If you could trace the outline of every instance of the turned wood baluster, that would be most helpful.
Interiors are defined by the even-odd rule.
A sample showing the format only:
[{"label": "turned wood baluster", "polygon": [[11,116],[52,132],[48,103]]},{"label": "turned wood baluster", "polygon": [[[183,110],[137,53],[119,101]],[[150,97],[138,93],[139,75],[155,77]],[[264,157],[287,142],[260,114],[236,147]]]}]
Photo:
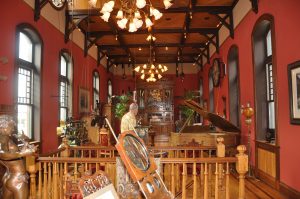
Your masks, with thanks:
[{"label": "turned wood baluster", "polygon": [[204,199],[208,199],[208,176],[207,163],[205,163],[204,174]]},{"label": "turned wood baluster", "polygon": [[[201,164],[201,169],[200,173],[201,171],[200,176],[200,185],[203,185],[204,179],[204,166],[205,165]],[[203,150],[201,150],[200,155],[201,158],[203,158]]]},{"label": "turned wood baluster", "polygon": [[59,187],[60,191],[59,189],[60,195],[59,193],[60,197],[58,198],[62,199],[64,197],[63,190],[63,180],[64,172],[63,163],[60,163],[59,166],[59,182],[60,186]]},{"label": "turned wood baluster", "polygon": [[76,181],[78,177],[78,173],[79,175],[78,170],[78,164],[79,163],[75,162],[74,169],[74,180]]},{"label": "turned wood baluster", "polygon": [[215,199],[216,199],[220,198],[218,196],[219,188],[218,190],[219,185],[219,181],[218,183],[219,177],[218,179],[219,175],[218,168],[218,163],[216,163],[215,174]]},{"label": "turned wood baluster", "polygon": [[171,192],[174,196],[175,194],[175,166],[173,162],[171,165]]},{"label": "turned wood baluster", "polygon": [[[176,164],[176,172],[175,170],[176,176],[176,191],[179,191],[180,189],[180,182],[179,184],[180,180],[180,173],[179,164]],[[180,151],[177,150],[177,154],[176,155],[177,157],[175,158],[179,158],[180,154]]]},{"label": "turned wood baluster", "polygon": [[58,183],[58,174],[57,167],[57,163],[56,161],[53,165],[53,187],[52,185],[53,189],[53,199],[58,199],[58,185],[57,187]]},{"label": "turned wood baluster", "polygon": [[38,164],[39,175],[38,180],[38,189],[37,198],[42,198],[42,182],[43,184],[42,179],[42,164],[40,161]]},{"label": "turned wood baluster", "polygon": [[48,191],[47,187],[48,189],[47,180],[48,173],[47,170],[47,164],[45,161],[43,165],[44,165],[44,184],[43,195],[43,199],[47,199],[48,197]]},{"label": "turned wood baluster", "polygon": [[67,194],[67,180],[68,176],[67,178],[68,172],[68,163],[66,162],[64,162],[64,174],[63,181],[64,179],[63,185],[64,195],[64,199],[67,199],[66,192]]},{"label": "turned wood baluster", "polygon": [[230,198],[230,194],[229,189],[230,191],[229,186],[230,188],[229,181],[229,173],[230,175],[229,170],[229,164],[227,161],[226,166],[226,199],[229,199]]},{"label": "turned wood baluster", "polygon": [[187,164],[185,163],[183,163],[183,167],[182,178],[182,199],[186,199],[186,187],[187,173]]},{"label": "turned wood baluster", "polygon": [[248,155],[245,154],[246,148],[247,147],[243,145],[239,145],[237,148],[238,152],[239,152],[236,156],[238,160],[236,164],[236,169],[239,174],[239,199],[245,199],[245,174],[247,173],[248,169]]},{"label": "turned wood baluster", "polygon": [[197,199],[197,167],[196,163],[193,163],[193,199]]},{"label": "turned wood baluster", "polygon": [[[217,157],[225,157],[225,146],[223,142],[224,142],[224,138],[222,137],[218,137],[217,140]],[[219,177],[218,175],[219,180],[219,184],[220,186],[222,185],[223,175],[223,164],[219,164]]]},{"label": "turned wood baluster", "polygon": [[52,186],[51,188],[52,180],[52,175],[51,164],[49,161],[48,166],[48,185],[47,189],[49,198],[52,198]]}]

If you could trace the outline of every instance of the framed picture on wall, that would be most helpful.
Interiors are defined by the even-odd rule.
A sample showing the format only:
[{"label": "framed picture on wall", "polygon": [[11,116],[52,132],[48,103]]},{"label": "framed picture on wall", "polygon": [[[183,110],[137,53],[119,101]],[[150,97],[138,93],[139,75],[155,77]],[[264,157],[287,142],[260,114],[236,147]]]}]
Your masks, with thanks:
[{"label": "framed picture on wall", "polygon": [[297,61],[288,65],[288,80],[289,84],[290,110],[290,123],[300,125],[300,60],[298,61]]},{"label": "framed picture on wall", "polygon": [[85,113],[89,112],[90,101],[89,98],[89,90],[84,88],[79,88],[79,113]]}]

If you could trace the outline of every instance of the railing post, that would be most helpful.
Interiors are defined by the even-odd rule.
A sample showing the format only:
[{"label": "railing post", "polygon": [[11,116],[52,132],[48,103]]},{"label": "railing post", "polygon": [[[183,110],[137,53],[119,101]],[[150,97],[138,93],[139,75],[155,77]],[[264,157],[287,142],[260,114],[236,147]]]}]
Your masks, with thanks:
[{"label": "railing post", "polygon": [[245,154],[246,148],[247,147],[243,145],[239,145],[237,148],[238,152],[239,152],[236,156],[237,158],[236,169],[239,174],[239,199],[245,199],[245,174],[247,173],[248,169],[248,155]]},{"label": "railing post", "polygon": [[[225,157],[225,149],[224,138],[222,137],[218,137],[217,140],[217,153],[216,151],[217,157]],[[222,184],[223,176],[223,164],[219,164],[218,167],[219,171],[218,169],[218,176],[215,176],[219,178],[219,186],[223,185]]]},{"label": "railing post", "polygon": [[29,156],[26,156],[26,170],[29,172],[30,176],[30,181],[29,194],[29,198],[31,199],[35,199],[36,197],[36,174],[37,170],[36,169],[36,165],[35,156],[31,156],[33,155]]}]

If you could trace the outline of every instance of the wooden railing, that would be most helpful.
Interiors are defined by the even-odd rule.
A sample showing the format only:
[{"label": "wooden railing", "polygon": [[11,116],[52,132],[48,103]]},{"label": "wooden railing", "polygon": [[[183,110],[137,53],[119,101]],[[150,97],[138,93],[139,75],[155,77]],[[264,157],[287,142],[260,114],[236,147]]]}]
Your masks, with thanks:
[{"label": "wooden railing", "polygon": [[[167,157],[173,157],[182,158],[180,157],[188,158],[207,157],[216,156],[216,152],[217,148],[216,147],[208,146],[209,147],[203,146],[167,146],[161,146],[157,147],[148,147],[148,150],[150,154],[156,157],[166,158]],[[73,146],[69,147],[70,158],[71,157],[94,158],[102,158],[115,157],[119,154],[118,153],[115,147],[111,146],[101,146],[96,145],[92,146]]]},{"label": "wooden railing", "polygon": [[[200,147],[195,148],[191,147],[176,148],[172,147],[153,148],[152,151],[156,154],[159,150],[160,162],[160,171],[166,185],[173,195],[183,199],[190,198],[202,198],[206,199],[210,198],[237,198],[241,199],[245,198],[244,180],[245,174],[248,170],[247,165],[248,158],[245,152],[245,146],[240,146],[236,149],[240,152],[236,157],[225,157],[225,148],[221,140],[217,146],[218,150],[211,148]],[[66,146],[65,149],[51,155],[51,157],[40,157],[35,160],[34,157],[27,157],[27,168],[30,174],[30,198],[56,199],[61,198],[69,198],[72,192],[76,190],[77,180],[87,172],[92,171],[104,170],[110,177],[114,185],[116,185],[116,153],[114,148],[90,147],[70,147]],[[230,173],[230,166],[234,166],[239,175],[238,192],[238,196],[232,197],[230,191],[231,189],[229,177]],[[110,151],[110,157],[99,157],[103,151]],[[165,151],[168,151],[168,156],[163,155]],[[219,157],[209,157],[215,154]],[[92,157],[96,153],[97,157]]]}]

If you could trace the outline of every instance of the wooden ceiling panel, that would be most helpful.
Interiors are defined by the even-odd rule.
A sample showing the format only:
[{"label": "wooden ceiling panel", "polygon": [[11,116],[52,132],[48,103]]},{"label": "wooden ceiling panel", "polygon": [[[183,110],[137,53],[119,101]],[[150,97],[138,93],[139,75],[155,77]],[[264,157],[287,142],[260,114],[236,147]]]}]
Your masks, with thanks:
[{"label": "wooden ceiling panel", "polygon": [[193,19],[191,21],[190,28],[216,28],[220,22],[217,16],[207,13],[193,13]]},{"label": "wooden ceiling panel", "polygon": [[97,46],[98,44],[101,48],[101,45],[118,45],[119,43],[115,38],[115,36],[111,35],[106,35],[102,36],[97,42]]},{"label": "wooden ceiling panel", "polygon": [[143,47],[145,48],[131,48],[129,49],[132,55],[135,56],[148,56],[148,57],[150,56],[150,52],[149,48]]},{"label": "wooden ceiling panel", "polygon": [[158,20],[154,22],[154,27],[157,29],[164,29],[179,28],[183,28],[185,20],[185,13],[164,13],[161,19]]},{"label": "wooden ceiling panel", "polygon": [[181,34],[179,33],[175,33],[171,34],[155,34],[154,36],[156,37],[156,41],[154,42],[159,43],[180,43]]},{"label": "wooden ceiling panel", "polygon": [[149,43],[146,39],[148,35],[146,34],[133,34],[135,33],[132,34],[122,35],[122,37],[124,40],[125,44],[136,44],[134,43],[143,44],[147,44]]},{"label": "wooden ceiling panel", "polygon": [[176,55],[178,51],[178,47],[168,47],[166,51],[166,47],[156,47],[155,50],[158,55],[160,54],[164,54],[166,55],[171,54]]},{"label": "wooden ceiling panel", "polygon": [[196,5],[199,6],[231,6],[234,2],[236,0],[197,0],[197,1]]},{"label": "wooden ceiling panel", "polygon": [[185,47],[182,49],[182,53],[185,54],[197,54],[201,51],[199,49],[191,47]]},{"label": "wooden ceiling panel", "polygon": [[[182,61],[193,62],[194,58],[201,52],[196,48],[206,48],[206,43],[210,42],[213,44],[218,41],[218,33],[219,25],[221,25],[219,17],[223,17],[232,11],[238,0],[172,0],[173,4],[168,10],[164,9],[163,0],[151,0],[152,5],[163,13],[162,18],[154,22],[152,32],[156,39],[154,42],[155,49],[155,56],[158,62],[177,62],[178,56],[178,52],[181,52],[180,62]],[[107,50],[107,54],[117,63],[129,63],[129,54],[134,62],[147,62],[150,55],[149,50],[150,43],[146,39],[149,33],[144,24],[136,33],[128,33],[128,24],[126,30],[121,30],[116,23],[116,14],[119,6],[119,1],[117,1],[108,23],[103,21],[99,15],[99,11],[107,0],[98,0],[96,8],[90,9],[87,5],[86,0],[78,0],[80,10],[69,10],[67,17],[76,24],[76,20],[82,20],[79,26],[84,32],[88,32],[87,37],[92,43],[95,38],[99,38],[96,43],[103,51]],[[69,30],[66,31],[66,38],[69,38],[70,34],[73,30],[72,24],[68,23]],[[233,37],[233,26],[229,20],[225,27],[230,30]],[[209,41],[205,35],[214,35],[213,40]],[[187,14],[192,14],[192,18],[188,18]],[[219,50],[219,47],[215,45],[216,50]],[[91,42],[88,47],[93,46]],[[196,2],[194,6],[190,4]],[[168,45],[168,50],[164,47]],[[146,13],[148,8],[145,8]],[[116,34],[118,38],[116,41]]]},{"label": "wooden ceiling panel", "polygon": [[108,55],[127,55],[126,51],[122,48],[111,48],[107,50]]},{"label": "wooden ceiling panel", "polygon": [[207,38],[205,36],[198,33],[191,33],[187,34],[187,37],[185,42],[188,43],[205,43],[207,42]]}]

